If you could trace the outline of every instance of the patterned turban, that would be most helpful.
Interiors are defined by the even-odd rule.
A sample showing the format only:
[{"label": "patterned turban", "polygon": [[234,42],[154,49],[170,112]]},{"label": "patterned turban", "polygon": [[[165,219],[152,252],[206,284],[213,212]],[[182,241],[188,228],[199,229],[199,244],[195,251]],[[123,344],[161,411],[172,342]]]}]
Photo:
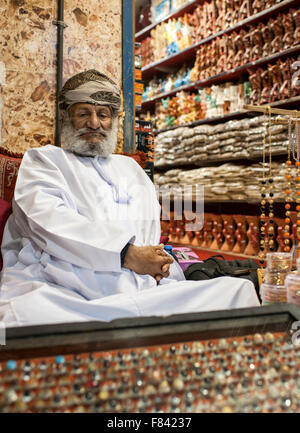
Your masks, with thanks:
[{"label": "patterned turban", "polygon": [[73,76],[67,80],[59,94],[58,103],[60,111],[66,111],[73,105],[77,103],[89,103],[99,105],[106,105],[111,108],[113,116],[117,116],[120,110],[121,99],[120,94],[120,90],[114,81],[104,74],[92,69],[80,73]]}]

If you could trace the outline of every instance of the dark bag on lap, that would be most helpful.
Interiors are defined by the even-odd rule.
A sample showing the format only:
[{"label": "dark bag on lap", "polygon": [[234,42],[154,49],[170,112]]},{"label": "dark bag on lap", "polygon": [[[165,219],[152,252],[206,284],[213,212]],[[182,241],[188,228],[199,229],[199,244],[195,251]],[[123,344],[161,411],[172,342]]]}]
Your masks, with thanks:
[{"label": "dark bag on lap", "polygon": [[202,280],[206,280],[224,276],[243,278],[247,279],[253,282],[259,299],[260,299],[259,292],[259,284],[257,270],[260,266],[252,259],[226,261],[222,255],[217,255],[209,258],[200,263],[193,264],[186,269],[184,273],[187,280],[192,280],[197,281]]}]

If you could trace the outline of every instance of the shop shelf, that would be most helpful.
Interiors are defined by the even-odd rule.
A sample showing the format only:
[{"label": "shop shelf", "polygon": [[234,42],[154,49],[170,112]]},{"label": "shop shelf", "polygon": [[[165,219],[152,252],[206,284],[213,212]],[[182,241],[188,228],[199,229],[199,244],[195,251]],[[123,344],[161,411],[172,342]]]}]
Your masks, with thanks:
[{"label": "shop shelf", "polygon": [[[182,165],[177,164],[162,166],[155,166],[154,168],[156,173],[158,173],[174,169],[183,169],[187,170],[194,169],[202,167],[208,167],[220,164],[223,164],[233,162],[238,162],[246,164],[250,162],[258,162],[262,160],[262,154],[256,156],[242,157],[231,157],[221,158],[223,157],[212,159],[206,159],[200,162],[193,164],[189,163]],[[287,151],[272,151],[272,157],[281,157],[287,155]]]},{"label": "shop shelf", "polygon": [[[227,32],[234,31],[239,29],[246,25],[253,24],[258,21],[272,16],[275,14],[279,13],[288,8],[293,7],[298,5],[298,0],[285,0],[280,3],[247,18],[234,25],[223,30],[212,36],[214,38],[223,34]],[[146,27],[135,34],[135,41],[140,42],[144,39],[150,35],[151,30],[161,23],[167,21],[171,18],[176,18],[181,16],[185,14],[185,13],[189,13],[201,3],[201,1],[197,0],[196,1],[192,1],[176,11],[170,14],[161,20]]]},{"label": "shop shelf", "polygon": [[185,14],[185,13],[189,13],[200,4],[201,4],[201,1],[197,0],[192,0],[177,10],[171,13],[162,19],[146,27],[135,34],[135,42],[139,42],[146,38],[146,37],[150,35],[151,30],[156,27],[159,23],[165,22],[172,18],[176,18],[181,16]]},{"label": "shop shelf", "polygon": [[[169,170],[178,169],[190,170],[199,168],[204,167],[209,167],[217,165],[221,165],[227,163],[234,162],[238,162],[242,164],[247,164],[250,162],[258,162],[262,160],[262,153],[256,156],[242,157],[238,157],[207,159],[203,160],[203,161],[192,164],[189,161],[185,164],[177,164],[161,166],[154,166],[155,173],[159,173],[164,172]],[[282,157],[287,155],[287,151],[272,152],[272,157],[276,158]]]},{"label": "shop shelf", "polygon": [[172,67],[181,63],[187,62],[193,58],[198,47],[216,38],[237,30],[247,25],[251,25],[257,22],[270,17],[288,8],[299,5],[299,0],[285,0],[279,4],[258,13],[234,25],[208,37],[177,53],[154,62],[142,68],[143,80],[148,78],[158,71],[167,72]]},{"label": "shop shelf", "polygon": [[170,97],[181,91],[188,91],[197,90],[198,88],[207,87],[213,84],[221,83],[238,78],[241,74],[245,72],[249,69],[260,67],[277,60],[300,52],[300,43],[298,45],[252,62],[247,63],[236,68],[228,70],[207,79],[189,83],[183,86],[178,87],[171,90],[155,96],[147,100],[142,102],[142,108],[147,109],[151,108],[159,100],[165,98]]},{"label": "shop shelf", "polygon": [[[223,116],[208,118],[203,119],[188,123],[174,126],[172,127],[164,128],[160,130],[154,130],[154,134],[156,135],[160,133],[179,128],[180,127],[191,127],[203,124],[210,124],[219,123],[235,119],[246,117],[248,115],[253,114],[253,112],[245,110],[234,113],[229,113]],[[268,104],[272,107],[282,107],[295,105],[299,104],[300,100],[300,95],[295,97],[288,99],[280,101],[276,101],[270,104]],[[259,113],[256,114],[259,115]]]},{"label": "shop shelf", "polygon": [[[245,204],[256,205],[260,206],[260,198],[248,198],[246,199],[241,199],[237,200],[229,199],[204,199],[204,203],[211,204],[220,204],[225,203],[229,205],[241,204]],[[181,195],[176,196],[170,195],[170,202],[174,201],[174,197],[176,199],[182,199]],[[284,200],[275,198],[275,204],[284,204],[285,202]],[[196,196],[192,196],[192,201],[196,201]],[[191,197],[186,197],[187,200]],[[159,197],[159,200],[161,200],[161,197]]]},{"label": "shop shelf", "polygon": [[222,116],[218,116],[209,118],[206,118],[183,124],[170,127],[164,128],[160,130],[154,130],[154,134],[156,134],[181,127],[191,126],[195,126],[208,123],[210,124],[223,122],[231,120],[240,118],[245,117],[245,115],[249,113],[249,112],[245,110],[242,110],[238,112],[229,113]]}]

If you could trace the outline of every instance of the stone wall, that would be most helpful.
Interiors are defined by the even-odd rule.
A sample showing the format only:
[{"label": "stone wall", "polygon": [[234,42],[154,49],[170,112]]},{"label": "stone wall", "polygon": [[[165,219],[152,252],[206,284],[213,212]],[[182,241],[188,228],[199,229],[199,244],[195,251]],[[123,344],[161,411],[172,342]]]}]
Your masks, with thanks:
[{"label": "stone wall", "polygon": [[[55,130],[56,61],[56,54],[57,27],[51,22],[57,18],[57,0],[0,0],[0,152],[21,156],[29,148],[50,144],[54,144]],[[63,81],[75,73],[92,68],[99,69],[110,76],[121,85],[122,47],[121,0],[65,0],[64,13],[64,21],[68,26],[64,31],[64,48]]]}]

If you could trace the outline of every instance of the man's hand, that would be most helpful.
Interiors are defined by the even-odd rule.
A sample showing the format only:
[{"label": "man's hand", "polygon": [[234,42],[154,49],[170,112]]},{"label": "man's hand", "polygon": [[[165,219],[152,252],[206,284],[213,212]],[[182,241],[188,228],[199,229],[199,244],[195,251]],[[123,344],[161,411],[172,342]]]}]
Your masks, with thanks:
[{"label": "man's hand", "polygon": [[[159,284],[161,279],[165,276],[162,275],[167,273],[167,276],[169,276],[169,270],[170,264],[166,264],[162,266],[162,274],[155,275],[155,278],[157,282],[157,284]],[[164,244],[160,244],[161,249],[157,249],[157,253],[160,255],[165,255],[166,257],[167,253],[164,250]]]},{"label": "man's hand", "polygon": [[130,269],[139,274],[146,275],[146,274],[150,275],[155,278],[158,283],[161,279],[169,276],[169,268],[170,264],[174,261],[172,257],[165,252],[163,248],[163,244],[157,246],[147,246],[139,247],[132,245],[129,248],[126,254],[124,262],[123,267]]},{"label": "man's hand", "polygon": [[[170,265],[168,264],[164,265],[163,265],[162,269],[162,273],[167,273],[167,276],[169,276],[169,269]],[[159,284],[161,279],[163,278],[163,276],[161,273],[160,275],[156,275],[155,278],[157,282],[157,284]]]}]

